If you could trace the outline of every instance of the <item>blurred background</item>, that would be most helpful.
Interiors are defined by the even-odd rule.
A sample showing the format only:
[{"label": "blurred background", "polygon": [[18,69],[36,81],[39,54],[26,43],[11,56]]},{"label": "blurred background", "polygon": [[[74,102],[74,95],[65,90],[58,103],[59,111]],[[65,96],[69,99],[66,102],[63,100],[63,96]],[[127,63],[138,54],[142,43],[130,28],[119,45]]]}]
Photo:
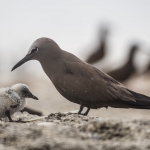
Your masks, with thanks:
[{"label": "blurred background", "polygon": [[[124,1],[116,0],[71,0],[26,0],[22,1],[18,0],[13,1],[7,0],[0,0],[0,80],[0,87],[6,87],[19,82],[27,84],[33,92],[40,100],[36,101],[29,99],[27,107],[42,112],[44,116],[54,112],[65,112],[79,109],[78,105],[70,102],[61,96],[56,90],[49,79],[45,74],[39,62],[33,61],[28,62],[16,70],[11,72],[12,67],[21,59],[26,55],[30,46],[37,38],[44,37],[49,37],[56,41],[61,48],[72,53],[81,59],[87,62],[108,74],[122,83],[130,89],[150,96],[150,16],[150,0],[128,0]],[[89,115],[110,118],[150,118],[150,110],[118,109],[109,108],[108,110],[102,108],[102,109],[90,111]]]}]

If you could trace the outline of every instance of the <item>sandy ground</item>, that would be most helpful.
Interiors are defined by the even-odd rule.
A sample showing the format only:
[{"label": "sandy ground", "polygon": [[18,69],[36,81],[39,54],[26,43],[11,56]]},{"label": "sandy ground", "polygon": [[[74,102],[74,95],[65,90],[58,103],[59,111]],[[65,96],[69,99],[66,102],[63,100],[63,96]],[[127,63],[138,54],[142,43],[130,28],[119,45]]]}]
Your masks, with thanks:
[{"label": "sandy ground", "polygon": [[[88,149],[97,150],[146,150],[150,149],[150,130],[149,128],[150,124],[150,120],[143,119],[139,120],[109,119],[105,119],[97,117],[82,116],[77,114],[52,113],[51,113],[49,116],[42,120],[35,121],[26,123],[20,123],[16,122],[12,123],[1,121],[0,124],[0,149],[3,150],[11,149],[12,150],[73,150],[86,150]],[[38,116],[29,115],[28,113],[24,112],[23,114],[19,113],[16,113],[13,118],[15,120],[29,120],[34,118],[38,118]]]}]

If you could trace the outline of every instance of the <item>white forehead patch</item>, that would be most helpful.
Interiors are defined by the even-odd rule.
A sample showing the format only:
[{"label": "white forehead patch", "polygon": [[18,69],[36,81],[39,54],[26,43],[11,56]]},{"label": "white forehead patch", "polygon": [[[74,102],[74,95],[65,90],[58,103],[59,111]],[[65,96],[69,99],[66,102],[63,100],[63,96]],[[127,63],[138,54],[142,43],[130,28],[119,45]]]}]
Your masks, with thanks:
[{"label": "white forehead patch", "polygon": [[38,52],[38,47],[37,47],[30,49],[28,52],[28,54],[34,53]]}]

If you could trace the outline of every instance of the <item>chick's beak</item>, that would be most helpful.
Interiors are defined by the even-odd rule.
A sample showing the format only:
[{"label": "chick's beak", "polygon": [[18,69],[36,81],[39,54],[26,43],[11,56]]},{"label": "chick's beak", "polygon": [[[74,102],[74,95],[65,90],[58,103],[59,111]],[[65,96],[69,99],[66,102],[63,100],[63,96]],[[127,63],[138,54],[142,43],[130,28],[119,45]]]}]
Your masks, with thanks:
[{"label": "chick's beak", "polygon": [[31,92],[27,94],[26,97],[28,98],[32,98],[36,100],[37,100],[39,99],[35,96],[34,96]]}]

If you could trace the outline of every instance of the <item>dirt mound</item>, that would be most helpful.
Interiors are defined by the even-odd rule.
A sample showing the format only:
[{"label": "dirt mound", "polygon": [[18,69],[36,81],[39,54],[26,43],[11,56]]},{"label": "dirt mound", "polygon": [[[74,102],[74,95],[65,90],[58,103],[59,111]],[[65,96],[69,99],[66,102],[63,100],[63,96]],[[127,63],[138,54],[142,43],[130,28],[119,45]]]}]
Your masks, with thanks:
[{"label": "dirt mound", "polygon": [[[25,123],[12,123],[1,121],[0,124],[0,149],[3,150],[11,149],[12,150],[50,150],[48,149],[55,150],[85,150],[89,149],[96,150],[134,150],[132,149],[143,150],[150,149],[150,120],[118,120],[104,119],[96,117],[83,116],[76,114],[72,114],[54,113],[45,118],[46,119]],[[28,113],[18,113],[14,115],[14,120],[22,119],[23,120],[28,120],[38,118],[38,116],[29,115]]]}]

